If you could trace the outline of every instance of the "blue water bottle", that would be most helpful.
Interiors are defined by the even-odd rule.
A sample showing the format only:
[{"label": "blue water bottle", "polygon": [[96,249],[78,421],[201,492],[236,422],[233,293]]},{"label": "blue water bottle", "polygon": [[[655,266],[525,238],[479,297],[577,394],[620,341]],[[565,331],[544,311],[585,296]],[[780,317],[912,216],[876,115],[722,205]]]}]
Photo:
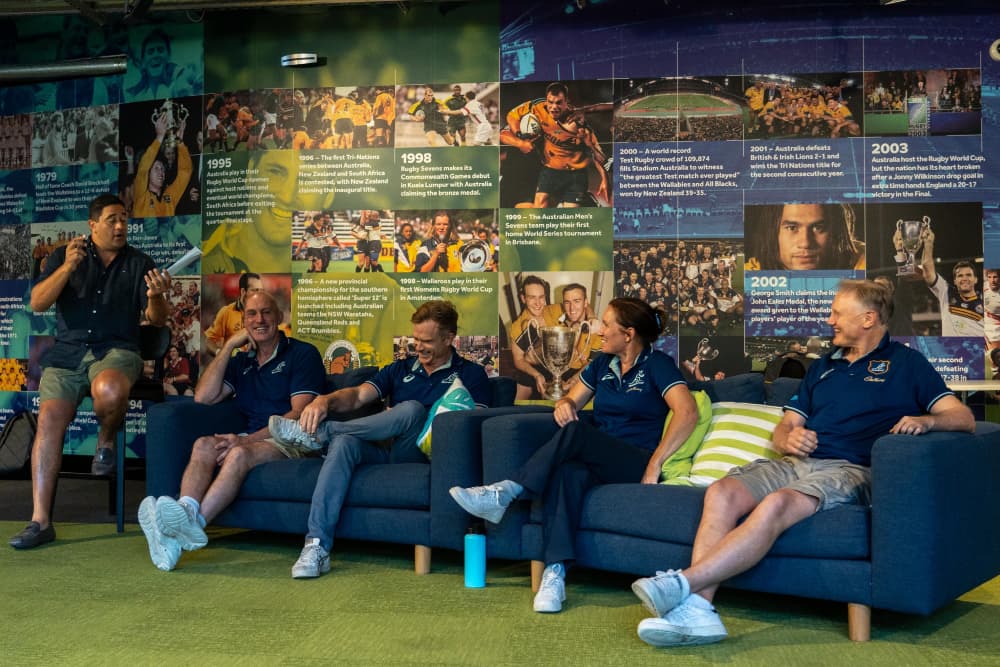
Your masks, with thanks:
[{"label": "blue water bottle", "polygon": [[470,522],[464,541],[464,568],[465,588],[483,588],[486,584],[486,546],[485,525],[480,521]]}]

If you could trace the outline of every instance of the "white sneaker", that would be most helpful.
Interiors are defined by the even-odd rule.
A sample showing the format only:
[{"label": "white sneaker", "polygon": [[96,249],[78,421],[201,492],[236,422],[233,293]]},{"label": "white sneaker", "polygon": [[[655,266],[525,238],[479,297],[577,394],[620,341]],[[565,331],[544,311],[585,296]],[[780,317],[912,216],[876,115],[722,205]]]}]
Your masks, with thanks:
[{"label": "white sneaker", "polygon": [[720,641],[729,636],[718,614],[709,602],[697,595],[691,595],[662,618],[656,617],[643,620],[638,627],[638,637],[649,645],[660,647],[685,646],[701,645]]},{"label": "white sneaker", "polygon": [[292,577],[297,579],[306,578],[315,578],[331,570],[329,552],[321,546],[319,538],[314,538],[306,542],[297,561],[291,569]]},{"label": "white sneaker", "polygon": [[190,551],[200,549],[207,544],[208,538],[195,513],[192,508],[168,496],[161,496],[156,501],[156,517],[158,528],[163,535],[174,538],[184,550]]},{"label": "white sneaker", "polygon": [[319,451],[324,448],[313,436],[303,431],[299,424],[298,420],[285,418],[279,415],[272,415],[269,419],[268,430],[273,439],[283,446],[303,449],[310,451]]},{"label": "white sneaker", "polygon": [[510,486],[512,482],[507,480],[496,484],[464,488],[456,486],[449,489],[450,496],[469,514],[496,524],[500,522],[504,515],[507,508],[516,497],[511,491]]},{"label": "white sneaker", "polygon": [[148,496],[141,503],[138,509],[138,520],[147,540],[150,557],[155,566],[162,571],[170,571],[174,569],[181,553],[181,547],[177,540],[162,534],[157,526],[156,515],[156,499],[152,496]]},{"label": "white sneaker", "polygon": [[533,608],[535,612],[544,613],[556,613],[561,611],[562,605],[566,598],[565,589],[565,571],[562,563],[556,563],[546,567],[543,572],[540,587],[534,598]]},{"label": "white sneaker", "polygon": [[659,570],[655,576],[638,579],[632,583],[631,588],[647,610],[656,616],[663,617],[690,595],[690,586],[680,570],[669,570],[665,572]]}]

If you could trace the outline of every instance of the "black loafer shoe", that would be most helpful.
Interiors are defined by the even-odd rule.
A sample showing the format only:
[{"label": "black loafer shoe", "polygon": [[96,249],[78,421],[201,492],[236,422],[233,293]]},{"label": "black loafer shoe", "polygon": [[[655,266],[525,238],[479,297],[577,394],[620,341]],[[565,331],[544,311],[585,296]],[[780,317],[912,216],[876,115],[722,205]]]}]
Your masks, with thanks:
[{"label": "black loafer shoe", "polygon": [[99,447],[96,451],[92,461],[91,474],[101,476],[110,476],[114,474],[115,470],[115,449],[108,447]]},{"label": "black loafer shoe", "polygon": [[43,530],[38,522],[30,522],[25,528],[9,540],[9,545],[16,549],[30,549],[55,540],[55,530],[52,524]]}]

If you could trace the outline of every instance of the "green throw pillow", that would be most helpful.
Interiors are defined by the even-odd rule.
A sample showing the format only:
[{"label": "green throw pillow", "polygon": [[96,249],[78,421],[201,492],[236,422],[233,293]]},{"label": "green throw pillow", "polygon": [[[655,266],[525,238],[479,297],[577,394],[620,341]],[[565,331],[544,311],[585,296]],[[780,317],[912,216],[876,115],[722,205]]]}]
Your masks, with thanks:
[{"label": "green throw pillow", "polygon": [[[698,416],[697,422],[691,434],[685,441],[662,465],[661,481],[665,483],[668,480],[687,476],[692,466],[694,455],[698,450],[710,425],[712,417],[712,405],[711,400],[705,391],[691,391],[696,404]],[[673,411],[667,416],[664,426],[664,434],[672,421]]]},{"label": "green throw pillow", "polygon": [[456,378],[452,383],[449,388],[430,408],[425,426],[418,437],[417,443],[422,452],[429,458],[431,457],[431,447],[432,425],[435,417],[439,414],[452,411],[463,410],[469,410],[475,408],[475,403],[470,393],[460,379]]},{"label": "green throw pillow", "polygon": [[778,407],[749,403],[719,402],[712,405],[712,418],[709,430],[695,456],[689,475],[666,483],[699,486],[706,486],[723,477],[731,469],[759,459],[780,459],[780,454],[773,449],[772,436],[775,427],[782,420],[783,410]]}]

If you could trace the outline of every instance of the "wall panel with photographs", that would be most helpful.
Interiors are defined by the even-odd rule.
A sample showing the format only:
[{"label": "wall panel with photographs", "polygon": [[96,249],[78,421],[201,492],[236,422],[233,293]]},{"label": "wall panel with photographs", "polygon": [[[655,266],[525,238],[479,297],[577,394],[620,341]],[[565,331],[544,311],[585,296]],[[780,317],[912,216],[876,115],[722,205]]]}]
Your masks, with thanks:
[{"label": "wall panel with photographs", "polygon": [[[986,161],[998,152],[998,63],[987,54],[997,16],[942,13],[888,17],[858,8],[772,22],[767,15],[711,17],[712,33],[694,30],[707,17],[641,0],[647,21],[623,22],[616,1],[578,6],[520,0],[460,5],[446,12],[419,3],[404,14],[393,6],[155,15],[146,25],[98,28],[77,17],[35,17],[4,21],[5,64],[26,64],[112,53],[129,55],[126,75],[0,87],[0,416],[35,403],[40,361],[55,332],[54,312],[33,314],[25,304],[49,253],[86,230],[86,204],[97,192],[119,192],[130,210],[129,239],[163,267],[192,252],[198,258],[178,273],[173,292],[171,368],[189,371],[169,392],[185,395],[226,338],[241,326],[240,304],[249,289],[277,293],[287,332],[318,347],[331,373],[398,359],[412,349],[410,316],[421,301],[450,298],[461,310],[458,350],[490,372],[516,378],[519,400],[548,399],[572,384],[583,365],[601,349],[597,321],[615,296],[637,297],[670,313],[667,334],[658,343],[690,378],[711,379],[755,369],[770,377],[800,373],[831,345],[827,313],[838,281],[856,276],[884,280],[896,291],[892,333],[922,350],[949,380],[992,377],[1000,363],[1000,297],[1000,176]],[[96,428],[92,412],[82,411],[66,451],[92,452]],[[279,67],[282,53],[317,51],[322,63],[306,70]],[[132,406],[128,424],[132,454],[144,453],[142,406]],[[566,326],[571,337],[546,343],[546,326]]]}]

